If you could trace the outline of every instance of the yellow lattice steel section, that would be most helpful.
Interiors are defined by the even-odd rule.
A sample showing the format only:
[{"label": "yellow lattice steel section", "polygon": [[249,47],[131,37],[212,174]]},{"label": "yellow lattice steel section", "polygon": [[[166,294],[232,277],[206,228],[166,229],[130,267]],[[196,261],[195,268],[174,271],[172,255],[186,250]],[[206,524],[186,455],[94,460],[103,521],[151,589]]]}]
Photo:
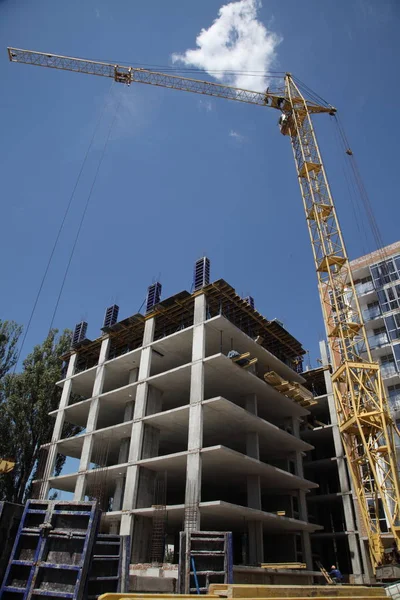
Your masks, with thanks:
[{"label": "yellow lattice steel section", "polygon": [[339,425],[351,475],[369,538],[371,560],[374,567],[382,563],[384,552],[379,521],[379,501],[381,501],[398,546],[400,541],[399,512],[399,488],[394,441],[394,428],[383,386],[378,364],[372,362],[371,354],[345,247],[324,167],[306,102],[291,76],[286,75],[285,128],[283,132],[290,136],[306,215],[319,285],[319,290],[334,371],[332,379]]},{"label": "yellow lattice steel section", "polygon": [[304,97],[290,74],[285,75],[285,87],[274,91],[258,92],[143,69],[19,49],[8,48],[10,61],[113,78],[117,82],[126,84],[141,83],[237,101],[277,109],[282,113],[280,121],[281,132],[290,137],[307,221],[319,284],[319,289],[334,370],[333,379],[334,393],[340,429],[354,488],[358,498],[363,520],[368,535],[371,560],[374,568],[384,562],[384,552],[379,520],[379,502],[381,502],[399,551],[400,535],[399,516],[400,496],[394,445],[394,425],[390,415],[378,364],[373,363],[342,236],[311,119],[311,114],[322,113],[335,114],[334,108]]}]

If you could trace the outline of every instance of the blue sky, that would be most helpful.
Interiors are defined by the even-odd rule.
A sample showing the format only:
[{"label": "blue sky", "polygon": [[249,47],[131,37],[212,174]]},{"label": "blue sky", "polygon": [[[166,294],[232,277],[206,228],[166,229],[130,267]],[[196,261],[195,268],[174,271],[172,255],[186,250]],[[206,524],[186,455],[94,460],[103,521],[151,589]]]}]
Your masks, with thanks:
[{"label": "blue sky", "polygon": [[[55,320],[57,328],[72,327],[83,318],[89,321],[88,337],[98,337],[105,307],[117,301],[122,318],[139,310],[150,282],[160,277],[165,297],[191,286],[194,260],[205,253],[211,258],[212,279],[225,278],[241,295],[253,294],[257,308],[269,318],[277,317],[310,351],[314,365],[323,328],[311,251],[289,140],[278,133],[276,112],[216,99],[206,103],[199,96],[138,85],[125,88],[106,79],[9,63],[5,47],[10,46],[95,59],[155,65],[172,65],[171,55],[196,47],[196,36],[217,18],[222,1],[152,0],[143,1],[61,0],[0,0],[0,120],[1,226],[0,251],[2,256],[0,317],[26,324],[58,227],[101,112],[106,107],[27,338],[24,354],[46,335],[69,253],[110,123],[117,114]],[[375,210],[385,245],[399,240],[398,147],[399,122],[394,104],[399,92],[398,76],[400,7],[396,0],[338,0],[334,4],[312,0],[305,5],[297,0],[263,0],[257,20],[279,38],[273,70],[290,71],[338,109]],[[334,126],[328,116],[317,117],[315,125],[351,258],[375,249],[370,233],[362,231],[364,217],[357,226],[343,169],[345,159],[337,142]]]}]

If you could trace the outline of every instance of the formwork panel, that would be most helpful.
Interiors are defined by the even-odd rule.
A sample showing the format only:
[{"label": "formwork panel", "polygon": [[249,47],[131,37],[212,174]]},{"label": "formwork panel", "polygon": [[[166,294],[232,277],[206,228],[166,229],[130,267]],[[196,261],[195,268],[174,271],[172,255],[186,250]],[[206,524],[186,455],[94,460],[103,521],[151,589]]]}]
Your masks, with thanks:
[{"label": "formwork panel", "polygon": [[37,600],[44,599],[48,600],[64,598],[74,600],[82,599],[94,541],[96,536],[100,514],[95,502],[65,502],[28,500],[21,521],[1,589],[0,595],[1,599],[29,600],[33,597]]},{"label": "formwork panel", "polygon": [[23,512],[23,506],[21,505],[2,501],[0,504],[0,538],[1,542],[0,551],[0,585],[1,583],[8,564],[14,541]]},{"label": "formwork panel", "polygon": [[127,591],[129,576],[129,569],[131,540],[130,536],[122,536],[110,534],[98,534],[94,547],[91,565],[88,577],[87,590],[85,596],[88,600],[94,600],[106,592],[122,592]]}]

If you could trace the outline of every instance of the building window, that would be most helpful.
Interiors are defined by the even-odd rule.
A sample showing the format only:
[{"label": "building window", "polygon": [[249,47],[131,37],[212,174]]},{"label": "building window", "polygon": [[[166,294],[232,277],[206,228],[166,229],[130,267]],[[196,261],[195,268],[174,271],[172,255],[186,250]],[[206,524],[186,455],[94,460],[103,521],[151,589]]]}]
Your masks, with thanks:
[{"label": "building window", "polygon": [[382,377],[390,377],[397,374],[396,364],[395,361],[394,357],[392,353],[389,354],[381,357],[380,356],[381,371]]},{"label": "building window", "polygon": [[393,340],[400,339],[400,314],[396,314],[389,316],[385,317],[385,322],[387,330],[389,334],[390,339]]},{"label": "building window", "polygon": [[369,337],[369,342],[371,349],[377,348],[385,345],[389,342],[387,334],[386,327],[384,326],[373,330],[374,335]]},{"label": "building window", "polygon": [[397,368],[400,369],[400,344],[395,344],[394,346],[393,344],[393,348],[395,359],[397,364]]},{"label": "building window", "polygon": [[372,303],[367,304],[367,309],[363,311],[363,317],[365,321],[369,321],[381,315],[381,311],[380,309],[379,302],[377,301]]},{"label": "building window", "polygon": [[391,287],[384,289],[378,290],[378,297],[382,312],[386,312],[400,308],[400,285],[398,284]]},{"label": "building window", "polygon": [[394,410],[399,410],[400,408],[400,384],[394,384],[396,385],[392,385],[388,386],[388,399],[390,407]]},{"label": "building window", "polygon": [[376,287],[383,287],[384,285],[393,281],[397,281],[400,277],[400,255],[393,258],[389,259],[371,267],[371,273]]}]

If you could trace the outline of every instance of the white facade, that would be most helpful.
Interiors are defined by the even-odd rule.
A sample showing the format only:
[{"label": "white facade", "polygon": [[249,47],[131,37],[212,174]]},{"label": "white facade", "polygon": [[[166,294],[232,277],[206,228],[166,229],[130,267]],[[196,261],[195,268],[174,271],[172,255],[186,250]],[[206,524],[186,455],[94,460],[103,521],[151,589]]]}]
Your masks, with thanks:
[{"label": "white facade", "polygon": [[400,241],[380,250],[351,261],[351,266],[357,294],[365,325],[373,359],[379,363],[390,407],[393,415],[398,423],[400,419]]}]

